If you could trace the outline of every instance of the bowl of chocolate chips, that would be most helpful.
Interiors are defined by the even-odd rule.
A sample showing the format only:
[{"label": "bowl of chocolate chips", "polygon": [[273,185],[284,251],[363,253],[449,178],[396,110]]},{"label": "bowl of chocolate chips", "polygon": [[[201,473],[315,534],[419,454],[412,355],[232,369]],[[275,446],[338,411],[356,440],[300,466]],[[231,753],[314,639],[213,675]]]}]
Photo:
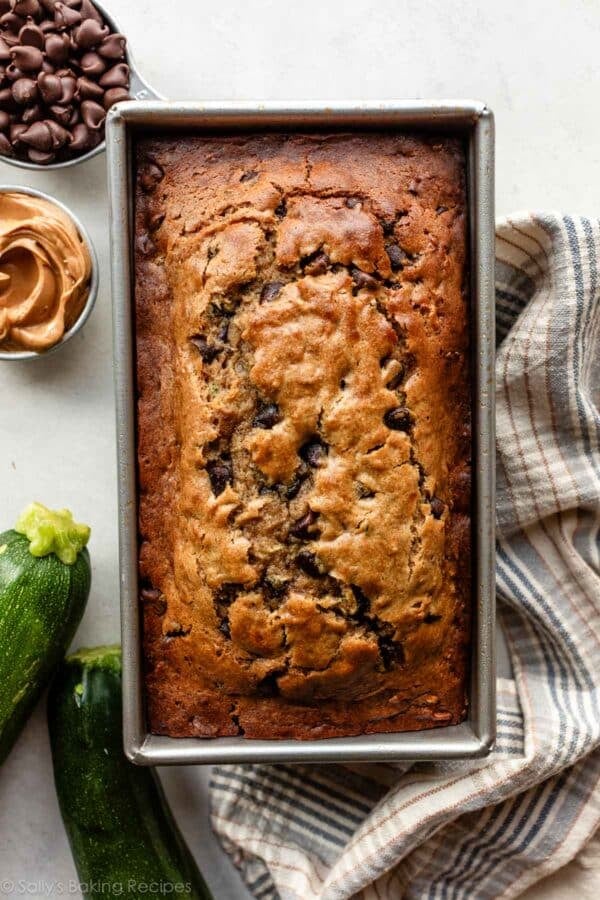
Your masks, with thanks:
[{"label": "bowl of chocolate chips", "polygon": [[133,69],[125,36],[119,32],[115,22],[98,3],[84,0],[0,0],[0,155],[8,163],[25,168],[57,168],[69,166],[90,158],[103,150],[106,113],[112,105],[131,96],[157,96]]}]

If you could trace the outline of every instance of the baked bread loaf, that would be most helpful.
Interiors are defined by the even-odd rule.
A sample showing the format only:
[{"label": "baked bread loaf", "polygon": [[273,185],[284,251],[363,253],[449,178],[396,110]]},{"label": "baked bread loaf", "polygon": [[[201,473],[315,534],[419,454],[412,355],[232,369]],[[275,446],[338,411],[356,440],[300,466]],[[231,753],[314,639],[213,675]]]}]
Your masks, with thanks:
[{"label": "baked bread loaf", "polygon": [[465,161],[462,144],[454,138],[396,134],[265,134],[261,135],[142,137],[136,145],[136,302],[140,566],[148,719],[153,733],[177,736],[309,739],[429,728],[457,723],[464,717],[470,583],[470,413]]}]

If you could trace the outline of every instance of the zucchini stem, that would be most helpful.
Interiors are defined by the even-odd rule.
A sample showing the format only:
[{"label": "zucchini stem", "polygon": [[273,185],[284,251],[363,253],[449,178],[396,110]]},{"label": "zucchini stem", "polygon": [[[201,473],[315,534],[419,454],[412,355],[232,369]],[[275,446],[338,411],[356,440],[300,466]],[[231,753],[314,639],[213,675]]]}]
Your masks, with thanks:
[{"label": "zucchini stem", "polygon": [[74,564],[80,551],[85,547],[89,540],[91,529],[87,525],[75,522],[69,509],[51,510],[39,503],[31,503],[20,515],[15,526],[15,531],[25,536],[29,541],[29,552],[36,557],[42,557],[54,553],[62,563],[69,565]]},{"label": "zucchini stem", "polygon": [[111,670],[117,672],[121,672],[121,649],[120,645],[106,645],[90,648],[83,647],[66,657],[66,663],[80,663],[88,668],[94,668],[98,667]]}]

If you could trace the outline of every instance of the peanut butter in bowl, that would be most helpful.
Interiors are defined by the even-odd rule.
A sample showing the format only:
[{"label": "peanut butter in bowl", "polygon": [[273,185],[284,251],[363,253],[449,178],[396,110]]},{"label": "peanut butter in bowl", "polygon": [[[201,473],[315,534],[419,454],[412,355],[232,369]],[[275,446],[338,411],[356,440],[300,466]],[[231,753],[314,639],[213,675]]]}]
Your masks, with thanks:
[{"label": "peanut butter in bowl", "polygon": [[41,354],[57,346],[71,331],[93,299],[90,295],[93,272],[92,252],[88,241],[72,218],[63,207],[37,193],[14,190],[0,190],[0,353],[6,358],[11,354],[25,355]]}]

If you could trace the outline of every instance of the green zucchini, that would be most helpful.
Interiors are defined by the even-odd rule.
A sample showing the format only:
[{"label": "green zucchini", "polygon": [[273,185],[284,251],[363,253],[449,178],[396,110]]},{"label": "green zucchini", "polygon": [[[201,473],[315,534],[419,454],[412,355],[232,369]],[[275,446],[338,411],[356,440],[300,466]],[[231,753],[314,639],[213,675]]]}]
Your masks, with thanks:
[{"label": "green zucchini", "polygon": [[69,645],[84,611],[91,583],[91,571],[88,551],[84,548],[90,534],[89,527],[76,524],[67,510],[53,512],[38,504],[31,504],[20,517],[14,529],[0,533],[0,763],[5,759],[37,700]]},{"label": "green zucchini", "polygon": [[122,898],[145,898],[153,894],[180,895],[193,900],[210,900],[211,895],[174,820],[154,770],[132,765],[125,757],[122,746],[121,656],[119,647],[100,647],[93,649],[83,649],[68,657],[58,671],[48,696],[48,719],[56,788],[61,811],[84,897],[97,897],[95,886],[105,883],[107,895]]}]

